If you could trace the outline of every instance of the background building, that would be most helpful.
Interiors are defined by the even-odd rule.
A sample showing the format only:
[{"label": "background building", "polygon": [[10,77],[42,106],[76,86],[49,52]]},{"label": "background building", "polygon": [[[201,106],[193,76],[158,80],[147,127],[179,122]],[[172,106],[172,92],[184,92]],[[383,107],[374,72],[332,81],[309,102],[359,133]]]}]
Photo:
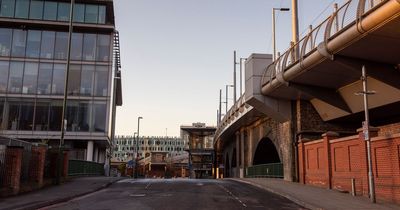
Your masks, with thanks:
[{"label": "background building", "polygon": [[[65,1],[17,0],[0,1],[0,135],[31,141],[47,142],[51,147],[58,147],[60,138],[65,75],[67,60],[70,3]],[[74,22],[71,47],[71,61],[70,65],[66,117],[65,147],[70,149],[70,158],[101,162],[106,162],[106,150],[110,144],[110,134],[111,107],[113,64],[113,42],[115,38],[115,29],[113,1],[81,0],[74,5],[73,23]]]},{"label": "background building", "polygon": [[[175,137],[140,137],[138,142],[139,154],[139,158],[147,157],[153,152],[167,152],[167,157],[182,155],[187,154],[186,150],[188,147],[188,141],[181,138]],[[122,161],[126,162],[130,160],[135,159],[137,138],[135,138],[132,136],[115,136],[115,144],[113,154],[113,161]]]}]

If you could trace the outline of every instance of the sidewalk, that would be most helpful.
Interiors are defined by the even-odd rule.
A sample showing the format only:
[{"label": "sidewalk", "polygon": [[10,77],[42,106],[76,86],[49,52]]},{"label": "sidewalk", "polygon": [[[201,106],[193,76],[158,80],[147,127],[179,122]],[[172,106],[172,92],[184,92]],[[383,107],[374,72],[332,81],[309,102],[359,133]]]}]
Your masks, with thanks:
[{"label": "sidewalk", "polygon": [[301,184],[298,183],[285,181],[280,179],[260,178],[246,178],[242,179],[232,178],[231,180],[242,182],[265,189],[273,193],[278,194],[304,207],[311,209],[321,209],[332,210],[336,209],[345,210],[369,209],[372,210],[395,209],[400,209],[399,205],[387,203],[382,203],[372,204],[368,198],[361,196],[354,197],[347,193],[341,193],[338,191]]},{"label": "sidewalk", "polygon": [[36,191],[12,197],[4,198],[0,198],[0,210],[20,209],[35,209],[66,201],[83,195],[97,191],[104,188],[121,179],[122,178],[116,177],[106,177],[88,177],[74,178],[63,184],[58,186],[52,186]]}]

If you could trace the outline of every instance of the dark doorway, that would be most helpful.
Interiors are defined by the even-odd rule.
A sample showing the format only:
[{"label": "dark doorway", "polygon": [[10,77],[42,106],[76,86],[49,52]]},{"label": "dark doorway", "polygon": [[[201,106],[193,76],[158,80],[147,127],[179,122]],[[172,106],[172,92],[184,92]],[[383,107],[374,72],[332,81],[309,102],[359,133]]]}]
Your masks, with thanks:
[{"label": "dark doorway", "polygon": [[273,143],[269,138],[263,138],[258,144],[256,149],[253,161],[253,165],[265,164],[272,163],[280,163],[281,161],[279,157],[279,155],[274,144]]},{"label": "dark doorway", "polygon": [[224,177],[229,177],[230,175],[229,171],[230,171],[229,156],[228,152],[226,155],[225,162],[225,173]]}]

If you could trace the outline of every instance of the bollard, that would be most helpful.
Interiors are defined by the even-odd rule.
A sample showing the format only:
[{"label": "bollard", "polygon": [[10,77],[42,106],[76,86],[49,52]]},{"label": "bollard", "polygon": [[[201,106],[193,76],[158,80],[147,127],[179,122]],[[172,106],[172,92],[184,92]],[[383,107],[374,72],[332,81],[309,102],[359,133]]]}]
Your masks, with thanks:
[{"label": "bollard", "polygon": [[356,189],[355,182],[355,178],[352,178],[351,180],[352,194],[351,192],[352,196],[356,196]]}]

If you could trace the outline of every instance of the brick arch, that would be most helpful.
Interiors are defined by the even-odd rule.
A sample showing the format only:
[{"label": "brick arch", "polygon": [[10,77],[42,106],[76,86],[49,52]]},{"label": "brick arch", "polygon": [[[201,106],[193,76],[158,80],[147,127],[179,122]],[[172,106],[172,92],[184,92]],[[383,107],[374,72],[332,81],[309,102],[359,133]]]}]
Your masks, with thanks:
[{"label": "brick arch", "polygon": [[274,143],[267,137],[265,137],[260,140],[256,148],[253,156],[252,165],[266,164],[271,163],[280,163],[281,159],[278,151]]}]

